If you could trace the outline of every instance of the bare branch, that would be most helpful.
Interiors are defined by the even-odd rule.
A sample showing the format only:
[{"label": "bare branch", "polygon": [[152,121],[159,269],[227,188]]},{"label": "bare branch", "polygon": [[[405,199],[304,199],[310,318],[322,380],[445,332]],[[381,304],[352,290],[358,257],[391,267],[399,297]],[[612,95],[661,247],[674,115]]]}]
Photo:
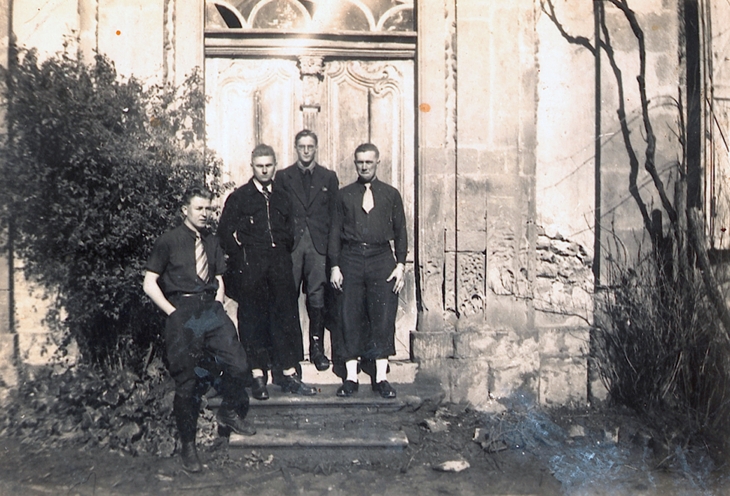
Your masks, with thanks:
[{"label": "bare branch", "polygon": [[[574,36],[567,33],[562,25],[557,18],[552,0],[541,0],[541,9],[553,23],[564,38],[570,43],[582,46],[591,52],[591,54],[595,56],[596,52],[595,47],[591,44],[589,39],[583,36]],[[547,4],[548,10],[545,9]]]},{"label": "bare branch", "polygon": [[655,162],[656,144],[656,138],[649,114],[649,102],[646,90],[646,50],[644,33],[634,12],[630,9],[626,0],[607,0],[623,13],[630,26],[639,46],[640,69],[637,78],[639,90],[644,128],[646,132],[645,168],[652,178],[664,208],[673,224],[677,221],[678,215],[666,192],[663,182],[657,171]]}]

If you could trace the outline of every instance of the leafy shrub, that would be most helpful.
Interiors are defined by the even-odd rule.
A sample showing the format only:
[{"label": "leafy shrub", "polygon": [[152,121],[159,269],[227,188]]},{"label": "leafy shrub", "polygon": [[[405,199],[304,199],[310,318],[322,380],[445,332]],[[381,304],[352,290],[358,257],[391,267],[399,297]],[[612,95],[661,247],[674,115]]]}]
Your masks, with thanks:
[{"label": "leafy shrub", "polygon": [[[153,357],[140,374],[119,368],[103,373],[94,368],[83,365],[69,368],[60,373],[52,373],[49,369],[45,375],[23,382],[14,393],[15,397],[0,414],[0,434],[18,437],[38,448],[46,450],[71,445],[107,448],[134,454],[146,453],[169,458],[176,448],[176,429],[172,414],[174,382],[166,372],[161,359]],[[205,408],[199,418],[198,441],[203,445],[213,445],[218,437],[212,411]]]},{"label": "leafy shrub", "polygon": [[46,319],[52,327],[67,332],[67,341],[76,340],[83,361],[95,365],[139,365],[140,359],[163,325],[160,314],[140,289],[145,262],[156,237],[179,221],[179,205],[183,190],[193,183],[206,183],[217,193],[220,189],[218,162],[203,151],[204,99],[200,74],[194,73],[179,90],[168,85],[145,87],[136,79],[121,80],[110,61],[99,54],[92,65],[83,64],[79,57],[65,52],[40,63],[34,51],[21,50],[4,73],[8,132],[2,151],[0,193],[3,221],[11,231],[15,252],[24,264],[25,275],[45,287],[56,303]]}]

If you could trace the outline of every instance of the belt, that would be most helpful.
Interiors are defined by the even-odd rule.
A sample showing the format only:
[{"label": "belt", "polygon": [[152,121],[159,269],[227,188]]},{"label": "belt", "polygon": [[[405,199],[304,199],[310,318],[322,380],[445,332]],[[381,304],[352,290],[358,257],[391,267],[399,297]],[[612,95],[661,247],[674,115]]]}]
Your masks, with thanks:
[{"label": "belt", "polygon": [[348,241],[344,241],[344,245],[349,247],[356,248],[367,248],[372,249],[390,247],[390,242],[374,243],[364,243]]},{"label": "belt", "polygon": [[211,299],[215,299],[216,293],[212,291],[204,291],[206,292],[192,293],[185,293],[179,292],[173,293],[168,297],[173,299],[182,298],[192,300],[198,300],[205,301]]}]

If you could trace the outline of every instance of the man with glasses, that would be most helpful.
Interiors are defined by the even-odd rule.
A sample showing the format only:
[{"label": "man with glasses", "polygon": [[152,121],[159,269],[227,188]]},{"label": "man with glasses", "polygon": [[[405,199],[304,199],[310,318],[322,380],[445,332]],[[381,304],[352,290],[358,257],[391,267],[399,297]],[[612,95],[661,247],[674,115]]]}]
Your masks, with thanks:
[{"label": "man with glasses", "polygon": [[324,352],[325,311],[326,259],[328,240],[334,202],[339,186],[338,178],[334,172],[320,165],[316,160],[318,138],[314,132],[306,129],[299,132],[295,138],[295,147],[298,159],[296,163],[279,172],[276,178],[277,182],[288,195],[291,201],[294,232],[294,247],[292,255],[294,282],[298,292],[303,284],[309,320],[309,358],[319,371],[328,370],[329,361]]}]

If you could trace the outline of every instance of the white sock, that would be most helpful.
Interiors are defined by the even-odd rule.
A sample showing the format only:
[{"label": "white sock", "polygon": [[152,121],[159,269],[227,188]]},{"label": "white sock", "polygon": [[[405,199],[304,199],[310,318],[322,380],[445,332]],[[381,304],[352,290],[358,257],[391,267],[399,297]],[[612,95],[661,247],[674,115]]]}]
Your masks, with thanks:
[{"label": "white sock", "polygon": [[346,380],[351,381],[357,383],[358,381],[357,372],[358,360],[350,360],[345,363],[347,372]]},{"label": "white sock", "polygon": [[265,375],[262,369],[252,369],[252,376],[255,378],[260,377],[264,377]]},{"label": "white sock", "polygon": [[376,367],[376,383],[378,383],[387,380],[387,373],[388,361],[387,357],[382,359],[378,359],[375,361]]},{"label": "white sock", "polygon": [[296,369],[293,367],[282,371],[282,374],[285,376],[292,376],[296,373]]}]

